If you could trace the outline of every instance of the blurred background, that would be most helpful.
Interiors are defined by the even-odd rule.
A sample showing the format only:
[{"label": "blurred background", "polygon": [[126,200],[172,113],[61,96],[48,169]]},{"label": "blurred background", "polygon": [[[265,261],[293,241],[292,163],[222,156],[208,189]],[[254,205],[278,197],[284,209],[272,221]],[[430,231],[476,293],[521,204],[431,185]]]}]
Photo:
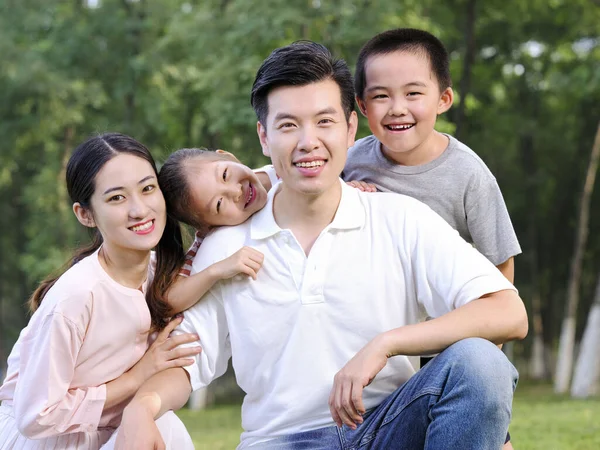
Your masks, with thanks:
[{"label": "blurred background", "polygon": [[[73,248],[87,236],[73,217],[64,184],[64,167],[74,147],[91,134],[110,130],[130,134],[148,146],[159,162],[177,148],[195,146],[228,149],[251,167],[265,163],[256,135],[256,120],[248,99],[256,69],[272,49],[303,38],[321,42],[353,67],[360,47],[374,34],[395,27],[418,27],[436,34],[449,49],[456,100],[452,109],[438,120],[438,129],[455,135],[480,155],[498,179],[524,252],[516,258],[516,284],[532,319],[528,338],[506,348],[524,380],[545,380],[554,392],[586,398],[597,394],[600,374],[600,195],[594,185],[600,150],[600,0],[202,0],[0,0],[0,375],[20,330],[27,322],[26,301],[38,281],[64,264]],[[369,134],[366,120],[361,121],[359,137]]]}]

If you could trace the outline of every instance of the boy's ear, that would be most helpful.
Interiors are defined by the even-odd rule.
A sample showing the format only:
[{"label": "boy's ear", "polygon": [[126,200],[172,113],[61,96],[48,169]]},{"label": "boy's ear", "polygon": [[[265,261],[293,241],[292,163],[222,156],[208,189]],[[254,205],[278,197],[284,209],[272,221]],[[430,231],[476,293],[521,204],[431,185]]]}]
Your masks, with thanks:
[{"label": "boy's ear", "polygon": [[218,149],[214,152],[223,155],[236,162],[240,162],[238,158],[233,154],[227,151],[220,149]]},{"label": "boy's ear", "polygon": [[454,98],[454,94],[452,88],[448,86],[442,93],[438,104],[437,113],[438,115],[446,112],[452,106]]},{"label": "boy's ear", "polygon": [[367,117],[366,106],[365,102],[358,96],[356,96],[356,101],[359,108],[361,112],[364,117]]},{"label": "boy's ear", "polygon": [[270,153],[266,131],[266,129],[259,120],[257,123],[257,132],[261,145],[263,153],[265,156],[270,157]]},{"label": "boy's ear", "polygon": [[76,202],[73,205],[73,211],[77,218],[80,223],[85,226],[92,228],[96,226],[93,216],[90,210],[83,207],[80,203]]}]

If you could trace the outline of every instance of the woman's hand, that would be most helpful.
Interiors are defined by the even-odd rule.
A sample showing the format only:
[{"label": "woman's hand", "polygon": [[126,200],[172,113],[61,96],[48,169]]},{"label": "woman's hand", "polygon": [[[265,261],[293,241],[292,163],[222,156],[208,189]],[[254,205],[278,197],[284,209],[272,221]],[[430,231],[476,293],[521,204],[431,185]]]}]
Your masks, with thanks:
[{"label": "woman's hand", "polygon": [[178,347],[182,344],[199,341],[199,335],[188,333],[172,336],[169,334],[183,321],[183,316],[178,316],[169,322],[165,328],[159,332],[155,340],[148,349],[145,354],[135,365],[130,371],[136,376],[140,386],[145,381],[155,374],[168,368],[189,366],[194,363],[193,357],[201,352],[201,348],[199,345],[191,347]]}]

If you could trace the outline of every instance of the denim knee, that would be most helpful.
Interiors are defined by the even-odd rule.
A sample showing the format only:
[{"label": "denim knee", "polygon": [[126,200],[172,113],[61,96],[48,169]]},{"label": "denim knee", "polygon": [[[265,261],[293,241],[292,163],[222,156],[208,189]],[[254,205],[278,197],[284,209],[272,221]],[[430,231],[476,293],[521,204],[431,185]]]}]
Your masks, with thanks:
[{"label": "denim knee", "polygon": [[487,340],[480,338],[468,338],[455,343],[447,349],[449,358],[454,370],[459,369],[464,382],[477,392],[483,402],[503,403],[512,401],[512,396],[518,380],[518,373],[512,364],[500,349],[494,344]]}]

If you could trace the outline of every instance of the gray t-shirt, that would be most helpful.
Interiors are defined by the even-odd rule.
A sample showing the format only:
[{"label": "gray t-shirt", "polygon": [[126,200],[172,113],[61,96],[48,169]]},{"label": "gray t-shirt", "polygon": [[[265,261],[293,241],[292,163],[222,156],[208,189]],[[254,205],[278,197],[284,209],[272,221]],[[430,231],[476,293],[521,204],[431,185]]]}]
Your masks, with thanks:
[{"label": "gray t-shirt", "polygon": [[372,135],[357,141],[355,145],[349,149],[347,162],[343,174],[344,181],[356,180],[368,182],[377,186],[378,190],[408,195],[425,203],[446,220],[467,241],[471,243],[494,264],[497,265],[522,252],[500,190],[495,178],[482,160],[468,147],[451,136],[446,135],[449,139],[449,145],[439,157],[428,163],[417,166],[405,166],[394,163],[382,154],[380,142]]}]

